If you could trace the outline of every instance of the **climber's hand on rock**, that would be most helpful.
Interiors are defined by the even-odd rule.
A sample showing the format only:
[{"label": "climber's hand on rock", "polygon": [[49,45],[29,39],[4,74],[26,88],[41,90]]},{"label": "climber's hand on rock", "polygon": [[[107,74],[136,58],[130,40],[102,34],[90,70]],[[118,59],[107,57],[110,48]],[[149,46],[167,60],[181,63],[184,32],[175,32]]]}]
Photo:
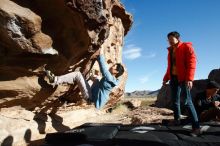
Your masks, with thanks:
[{"label": "climber's hand on rock", "polygon": [[102,47],[98,50],[100,50],[100,55],[103,55],[104,53],[104,48]]},{"label": "climber's hand on rock", "polygon": [[100,49],[99,49],[92,55],[91,59],[96,59],[100,54]]}]

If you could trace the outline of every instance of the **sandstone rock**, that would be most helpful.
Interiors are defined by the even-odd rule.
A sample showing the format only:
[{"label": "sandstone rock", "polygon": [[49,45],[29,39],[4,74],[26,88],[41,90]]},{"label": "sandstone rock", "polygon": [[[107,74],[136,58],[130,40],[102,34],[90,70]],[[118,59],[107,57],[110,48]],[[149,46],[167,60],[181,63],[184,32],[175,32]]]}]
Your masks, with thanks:
[{"label": "sandstone rock", "polygon": [[[132,24],[132,16],[126,12],[119,0],[90,0],[7,0],[1,0],[0,3],[0,109],[5,108],[10,111],[12,107],[15,113],[20,109],[35,113],[40,113],[41,118],[48,118],[48,114],[55,113],[59,113],[61,107],[66,107],[65,103],[59,102],[57,98],[61,96],[66,96],[77,102],[76,98],[79,93],[76,85],[63,85],[54,88],[48,84],[43,73],[43,68],[49,69],[57,75],[61,75],[67,73],[77,70],[81,71],[88,80],[90,72],[95,71],[98,75],[100,72],[97,63],[92,61],[91,57],[99,48],[103,47],[106,60],[110,67],[113,63],[122,63],[122,50],[124,38]],[[108,107],[119,101],[124,96],[124,89],[127,77],[127,71],[121,78],[120,85],[114,89],[110,96]],[[6,133],[1,140],[12,134],[12,129],[16,127],[12,127],[11,131]],[[34,135],[40,134],[36,127],[36,122],[32,128],[36,132]],[[86,110],[91,108],[95,111],[94,106],[82,106]],[[17,142],[23,138],[21,133],[20,138],[16,137]],[[27,120],[33,116],[27,115]],[[7,121],[5,118],[0,118],[0,120]],[[12,118],[17,115],[12,114]],[[1,130],[6,128],[0,127]],[[47,129],[45,132],[51,131]],[[69,105],[74,107],[74,104]],[[8,139],[11,140],[10,136]]]},{"label": "sandstone rock", "polygon": [[[0,103],[8,102],[15,99],[24,104],[28,101],[28,106],[32,104],[35,106],[42,103],[46,99],[54,97],[58,97],[64,94],[70,98],[74,98],[78,92],[76,86],[66,86],[53,89],[45,82],[42,73],[43,68],[49,69],[57,75],[64,74],[75,70],[80,67],[79,71],[81,71],[88,79],[90,70],[96,70],[99,74],[99,69],[96,62],[94,66],[90,58],[95,51],[102,47],[105,49],[105,53],[106,59],[110,66],[115,63],[122,63],[122,49],[124,36],[129,30],[132,24],[132,16],[126,12],[120,1],[113,1],[109,0],[105,1],[95,0],[91,1],[75,0],[35,0],[31,1],[27,0],[13,0],[13,2],[8,0],[3,0],[0,2],[1,6],[0,20],[5,20],[0,22],[1,28],[0,41],[4,43],[0,43],[0,75],[0,94],[4,94],[4,99],[0,99]],[[120,85],[114,89],[111,95],[110,105],[118,101],[123,97],[125,84],[127,76],[127,71],[121,78]],[[58,55],[45,55],[45,53],[50,54],[54,54],[56,51]],[[21,99],[26,96],[25,100]],[[19,37],[12,38],[17,35]],[[7,28],[11,23],[14,23]],[[14,105],[10,102],[11,106]]]},{"label": "sandstone rock", "polygon": [[[10,145],[16,146],[20,146],[31,145],[35,145],[34,142],[40,139],[44,139],[46,133],[50,133],[60,131],[64,131],[69,130],[74,127],[78,126],[90,121],[90,119],[95,119],[97,116],[105,114],[104,113],[103,111],[99,111],[93,108],[81,109],[76,109],[68,110],[64,112],[58,112],[55,114],[50,114],[48,115],[44,113],[39,113],[35,114],[30,111],[25,110],[21,108],[18,108],[20,109],[13,107],[15,108],[7,109],[5,108],[1,109],[0,120],[1,126],[0,133],[0,145],[7,144],[8,146],[11,141]],[[42,145],[42,141],[41,144],[39,145]]]},{"label": "sandstone rock", "polygon": [[1,0],[0,3],[0,22],[1,20],[0,27],[0,35],[1,45],[5,47],[7,54],[7,55],[12,54],[16,54],[20,52],[26,52],[37,53],[46,54],[50,52],[47,50],[53,50],[49,53],[53,54],[58,53],[52,47],[52,41],[50,37],[41,32],[41,23],[42,21],[40,17],[30,10],[26,8],[24,8],[8,0]]}]

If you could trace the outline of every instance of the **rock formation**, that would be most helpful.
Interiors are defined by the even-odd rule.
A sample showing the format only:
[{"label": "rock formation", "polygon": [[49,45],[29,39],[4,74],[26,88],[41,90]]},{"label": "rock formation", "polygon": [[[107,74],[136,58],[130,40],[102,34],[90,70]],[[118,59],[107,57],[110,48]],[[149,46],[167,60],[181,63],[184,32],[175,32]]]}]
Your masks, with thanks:
[{"label": "rock formation", "polygon": [[[195,80],[193,83],[193,89],[191,90],[192,98],[194,98],[198,92],[204,91],[206,88],[206,86],[208,82],[208,80],[213,80],[219,83],[220,83],[220,69],[215,69],[213,70],[212,70],[208,76],[208,79],[200,80]],[[172,102],[170,90],[169,85],[166,85],[161,88],[159,93],[157,97],[156,106],[159,107],[167,108],[171,109],[172,107]],[[183,99],[181,99],[182,101],[183,103]]]},{"label": "rock formation", "polygon": [[42,21],[40,17],[33,12],[26,8],[24,8],[10,1],[4,0],[0,1],[0,9],[1,13],[0,18],[1,22],[0,27],[0,34],[1,44],[4,49],[2,49],[2,53],[1,54],[2,56],[7,55],[12,55],[19,54],[23,52],[37,53],[44,54],[50,53],[51,54],[55,54],[57,51],[52,48],[52,41],[50,37],[41,32],[41,25]]},{"label": "rock formation", "polygon": [[[71,72],[75,70],[81,71],[88,80],[90,73],[100,74],[99,68],[96,62],[91,61],[91,57],[98,49],[103,48],[107,63],[110,66],[115,63],[122,63],[122,50],[124,37],[130,29],[132,24],[132,16],[126,12],[124,7],[119,0],[29,0],[0,0],[0,109],[5,111],[8,108],[19,109],[41,113],[56,113],[62,105],[57,98],[63,96],[75,102],[79,101],[78,97],[79,91],[76,85],[63,85],[54,88],[48,84],[43,73],[44,68],[51,70],[56,75],[60,75]],[[122,98],[124,94],[124,89],[127,76],[126,71],[121,78],[120,85],[115,88],[111,94],[108,106],[111,106]]]},{"label": "rock formation", "polygon": [[[66,90],[71,99],[77,92],[75,86],[69,87],[70,86],[57,87],[57,89],[53,89],[44,81],[42,73],[43,68],[49,69],[57,75],[64,74],[75,70],[79,70],[88,78],[89,74],[93,69],[98,75],[99,71],[97,63],[93,64],[91,57],[99,48],[103,47],[105,52],[106,60],[108,64],[122,62],[122,49],[124,36],[127,34],[132,24],[132,16],[126,12],[122,4],[118,0],[113,1],[109,0],[104,1],[100,0],[46,0],[1,0],[0,5],[0,79],[0,93],[1,97],[0,101],[1,107],[6,101],[6,107],[9,101],[11,102],[16,99],[18,106],[22,102],[23,106],[27,105],[30,107],[24,107],[31,110],[39,104],[50,97],[60,97]],[[127,76],[126,72],[122,78],[120,85],[112,93],[111,104],[119,99],[123,96],[125,83]]]}]

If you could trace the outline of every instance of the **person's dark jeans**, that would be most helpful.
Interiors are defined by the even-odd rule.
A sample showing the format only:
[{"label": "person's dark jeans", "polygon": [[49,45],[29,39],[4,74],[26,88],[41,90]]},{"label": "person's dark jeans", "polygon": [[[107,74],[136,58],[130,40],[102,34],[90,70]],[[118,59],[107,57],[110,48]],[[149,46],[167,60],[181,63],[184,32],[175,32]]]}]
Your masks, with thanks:
[{"label": "person's dark jeans", "polygon": [[194,106],[192,100],[190,90],[186,85],[185,83],[179,83],[177,77],[178,76],[171,76],[170,84],[171,90],[171,94],[173,102],[174,119],[179,121],[181,113],[180,105],[180,101],[181,91],[184,98],[184,105],[187,107],[192,120],[192,127],[193,129],[201,127],[199,125],[198,117]]}]

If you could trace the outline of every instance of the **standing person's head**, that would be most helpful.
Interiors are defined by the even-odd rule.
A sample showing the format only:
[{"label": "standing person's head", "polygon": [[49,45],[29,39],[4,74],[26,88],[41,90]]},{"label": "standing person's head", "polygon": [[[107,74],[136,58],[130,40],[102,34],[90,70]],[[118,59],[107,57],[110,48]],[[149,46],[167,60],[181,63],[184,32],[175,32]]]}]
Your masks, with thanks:
[{"label": "standing person's head", "polygon": [[220,88],[220,86],[217,82],[213,81],[209,81],[209,82],[206,89],[207,93],[211,96],[213,96],[217,94]]},{"label": "standing person's head", "polygon": [[109,70],[111,74],[117,78],[121,76],[124,72],[124,67],[121,65],[123,64],[117,63],[113,65]]},{"label": "standing person's head", "polygon": [[170,46],[174,46],[178,44],[180,40],[180,34],[178,32],[174,31],[169,33],[168,32],[167,39],[168,37],[168,41],[170,45]]}]

